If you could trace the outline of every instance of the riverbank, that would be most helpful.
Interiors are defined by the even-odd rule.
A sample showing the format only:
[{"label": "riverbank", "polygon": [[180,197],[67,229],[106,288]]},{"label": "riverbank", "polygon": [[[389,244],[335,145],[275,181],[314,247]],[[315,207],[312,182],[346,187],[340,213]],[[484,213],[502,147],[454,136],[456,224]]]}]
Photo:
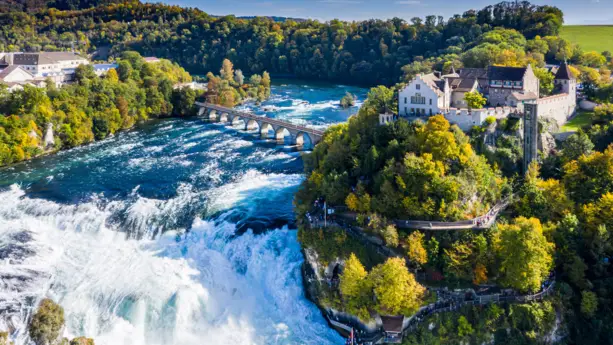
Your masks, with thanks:
[{"label": "riverbank", "polygon": [[[0,233],[0,253],[10,258],[11,266],[0,267],[0,282],[9,286],[11,292],[3,297],[0,313],[0,329],[11,330],[10,339],[18,345],[28,344],[24,337],[28,314],[41,297],[51,297],[64,307],[67,321],[65,331],[72,338],[81,335],[92,337],[97,345],[200,345],[205,338],[217,344],[271,344],[279,341],[312,345],[337,345],[344,340],[330,328],[315,305],[306,299],[301,278],[303,258],[293,225],[295,218],[292,199],[305,175],[301,153],[270,140],[253,139],[253,135],[218,124],[191,118],[150,119],[116,135],[90,144],[32,160],[0,170],[0,228],[9,230]],[[302,121],[322,127],[347,120],[351,112],[333,106],[346,91],[337,85],[314,86],[306,83],[273,85],[272,96],[261,106],[245,104],[253,113],[264,114],[262,106],[275,106],[278,110],[265,115],[289,121]],[[364,98],[367,90],[351,90]]]}]

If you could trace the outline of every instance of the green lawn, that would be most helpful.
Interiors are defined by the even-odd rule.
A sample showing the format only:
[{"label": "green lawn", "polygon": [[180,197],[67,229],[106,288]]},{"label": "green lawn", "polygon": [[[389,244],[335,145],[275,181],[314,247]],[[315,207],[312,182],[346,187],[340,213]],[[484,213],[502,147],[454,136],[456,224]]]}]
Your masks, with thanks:
[{"label": "green lawn", "polygon": [[585,111],[579,110],[576,116],[566,123],[561,129],[562,132],[578,131],[581,128],[592,123],[593,112],[589,111]]},{"label": "green lawn", "polygon": [[599,52],[608,51],[613,52],[613,25],[609,26],[605,25],[573,25],[569,26],[563,26],[560,33],[560,36],[572,42],[577,44],[585,51],[595,51]]}]

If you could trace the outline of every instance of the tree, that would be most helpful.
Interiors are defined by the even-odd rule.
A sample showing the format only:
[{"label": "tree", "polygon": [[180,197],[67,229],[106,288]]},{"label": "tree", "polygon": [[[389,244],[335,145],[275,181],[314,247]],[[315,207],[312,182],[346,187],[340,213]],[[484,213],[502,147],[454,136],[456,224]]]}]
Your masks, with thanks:
[{"label": "tree", "polygon": [[500,268],[503,284],[523,292],[535,292],[539,290],[543,281],[550,273],[553,263],[552,253],[554,248],[553,244],[548,242],[546,238],[543,234],[543,230],[539,220],[535,218],[530,218],[518,217],[510,224],[502,224],[498,225],[498,233],[499,239],[497,245],[497,254],[501,259]]},{"label": "tree", "polygon": [[474,91],[472,92],[466,92],[464,98],[465,100],[469,109],[482,109],[485,105],[487,103],[487,99],[480,93],[478,91]]},{"label": "tree", "polygon": [[53,345],[60,336],[60,332],[64,325],[64,309],[50,299],[43,299],[32,319],[29,328],[29,335],[36,345]]},{"label": "tree", "polygon": [[75,79],[78,83],[82,83],[86,80],[92,79],[96,77],[94,70],[92,65],[88,65],[80,64],[75,70]]},{"label": "tree", "polygon": [[[415,231],[408,236],[406,241],[407,245],[407,254],[410,261],[416,263],[418,267],[423,265],[428,262],[428,253],[425,248],[424,243],[424,234],[419,231]],[[435,246],[438,247],[438,242]]]},{"label": "tree", "polygon": [[350,193],[345,200],[345,203],[348,208],[352,211],[358,211],[359,209],[359,200],[356,194],[352,193]]},{"label": "tree", "polygon": [[364,281],[367,275],[365,268],[354,253],[352,253],[345,263],[345,266],[341,275],[340,276],[340,282],[339,287],[342,295],[348,298],[358,298],[362,296],[364,291]]},{"label": "tree", "polygon": [[581,299],[581,306],[580,308],[582,313],[588,318],[593,317],[598,307],[598,299],[595,293],[588,291],[582,291],[581,294],[582,298]]},{"label": "tree", "polygon": [[228,59],[224,59],[222,63],[222,67],[220,71],[220,75],[223,80],[230,81],[228,82],[233,81],[234,73],[233,65],[231,61]]},{"label": "tree", "polygon": [[84,337],[79,337],[71,340],[69,345],[95,345],[93,339]]},{"label": "tree", "polygon": [[375,303],[374,308],[379,314],[388,315],[399,315],[397,314],[409,315],[413,314],[419,307],[425,291],[424,287],[417,283],[413,275],[408,270],[403,259],[399,258],[390,258],[385,263],[375,266],[369,274],[367,278],[368,286],[371,287],[375,297]]},{"label": "tree", "polygon": [[364,267],[355,254],[353,252],[345,263],[344,269],[340,276],[339,289],[344,300],[347,311],[363,319],[369,319],[368,307],[370,302],[369,299],[370,292],[367,280],[367,273]]},{"label": "tree", "polygon": [[129,61],[125,60],[119,60],[117,70],[119,78],[122,82],[124,82],[128,81],[131,77],[133,73],[133,69],[132,66]]},{"label": "tree", "polygon": [[382,235],[384,239],[387,246],[396,247],[399,245],[399,241],[398,234],[396,227],[392,224],[388,224],[383,230]]},{"label": "tree", "polygon": [[458,322],[458,329],[457,327],[458,336],[462,338],[467,337],[473,334],[474,330],[472,326],[468,321],[465,316],[464,317],[463,315],[459,317]]},{"label": "tree", "polygon": [[591,51],[589,52],[584,52],[581,56],[580,60],[581,64],[590,67],[595,68],[599,68],[603,66],[606,62],[606,58],[601,54],[595,51]]},{"label": "tree", "polygon": [[583,155],[587,155],[591,154],[594,148],[594,145],[587,134],[581,130],[577,131],[579,132],[573,134],[565,140],[562,144],[562,154],[563,162],[565,163],[576,160]]},{"label": "tree", "polygon": [[340,102],[341,107],[346,109],[347,108],[352,107],[355,105],[357,97],[354,95],[348,92],[346,92],[345,97],[344,95]]},{"label": "tree", "polygon": [[565,213],[573,207],[573,203],[568,197],[565,186],[559,180],[549,179],[545,181],[539,178],[539,168],[538,163],[532,161],[525,176],[524,182],[520,189],[520,199],[517,205],[517,208],[520,214],[527,217],[538,217],[546,221],[562,218]]},{"label": "tree", "polygon": [[117,72],[115,68],[111,69],[107,72],[106,77],[109,81],[113,83],[117,83],[119,81],[119,77]]},{"label": "tree", "polygon": [[564,174],[563,181],[567,189],[577,203],[586,203],[597,200],[604,194],[613,191],[613,177],[610,173],[613,169],[613,147],[609,147],[603,152],[593,152],[588,155],[581,156],[576,160],[570,162],[564,165]]},{"label": "tree", "polygon": [[551,94],[554,88],[554,81],[555,77],[550,71],[545,68],[540,68],[536,67],[538,68],[533,68],[534,73],[539,80],[539,92],[541,97],[546,96]]},{"label": "tree", "polygon": [[269,73],[266,71],[264,71],[262,75],[261,84],[264,88],[269,89],[270,89],[271,85],[271,79]]},{"label": "tree", "polygon": [[172,91],[171,104],[172,102],[173,110],[174,114],[180,116],[189,116],[194,114],[194,106],[196,99],[196,91],[189,87],[185,87],[180,89],[176,89]]}]

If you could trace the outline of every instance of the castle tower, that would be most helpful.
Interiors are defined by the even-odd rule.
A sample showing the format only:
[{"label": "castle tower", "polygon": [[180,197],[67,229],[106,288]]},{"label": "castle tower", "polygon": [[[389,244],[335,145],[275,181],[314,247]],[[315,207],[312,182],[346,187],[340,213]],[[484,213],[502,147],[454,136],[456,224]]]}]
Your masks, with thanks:
[{"label": "castle tower", "polygon": [[564,93],[568,93],[576,98],[577,82],[570,70],[565,60],[560,66],[555,76],[554,83],[557,89]]},{"label": "castle tower", "polygon": [[567,63],[564,61],[560,66],[555,76],[554,82],[555,84],[555,89],[562,94],[566,94],[568,95],[559,101],[563,103],[559,106],[559,113],[564,114],[566,120],[567,119],[574,115],[576,111],[577,99],[577,79],[573,76]]}]

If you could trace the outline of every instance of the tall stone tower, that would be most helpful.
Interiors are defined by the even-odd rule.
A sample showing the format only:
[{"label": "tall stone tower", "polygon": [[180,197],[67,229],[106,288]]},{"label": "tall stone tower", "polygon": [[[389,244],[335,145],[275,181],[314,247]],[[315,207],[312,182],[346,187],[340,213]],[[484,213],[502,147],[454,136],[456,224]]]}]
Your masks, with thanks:
[{"label": "tall stone tower", "polygon": [[538,128],[538,105],[536,101],[524,102],[523,137],[524,135],[523,150],[523,171],[526,172],[530,163],[533,161],[538,159],[538,137],[539,133]]},{"label": "tall stone tower", "polygon": [[569,67],[565,60],[560,66],[554,80],[555,88],[559,93],[565,93],[569,95],[559,101],[564,103],[561,106],[567,118],[573,115],[577,109],[577,80],[570,71]]}]

